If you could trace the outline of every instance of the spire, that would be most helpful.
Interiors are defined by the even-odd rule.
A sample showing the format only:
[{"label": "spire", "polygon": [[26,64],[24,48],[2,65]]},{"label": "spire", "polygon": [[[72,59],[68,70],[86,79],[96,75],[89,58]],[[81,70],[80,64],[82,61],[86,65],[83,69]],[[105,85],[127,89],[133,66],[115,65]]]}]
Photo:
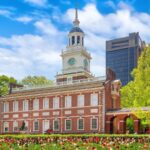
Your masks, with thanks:
[{"label": "spire", "polygon": [[73,22],[74,26],[77,27],[78,27],[80,22],[78,18],[78,10],[76,5],[75,12],[75,20]]}]

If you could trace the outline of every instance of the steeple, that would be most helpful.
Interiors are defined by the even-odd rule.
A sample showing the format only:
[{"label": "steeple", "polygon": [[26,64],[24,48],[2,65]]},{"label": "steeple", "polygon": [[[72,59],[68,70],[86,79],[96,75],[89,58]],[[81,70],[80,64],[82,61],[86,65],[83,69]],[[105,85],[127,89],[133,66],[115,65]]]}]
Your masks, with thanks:
[{"label": "steeple", "polygon": [[79,27],[80,22],[78,18],[78,10],[76,6],[75,11],[75,21],[74,19],[73,23],[75,27]]}]

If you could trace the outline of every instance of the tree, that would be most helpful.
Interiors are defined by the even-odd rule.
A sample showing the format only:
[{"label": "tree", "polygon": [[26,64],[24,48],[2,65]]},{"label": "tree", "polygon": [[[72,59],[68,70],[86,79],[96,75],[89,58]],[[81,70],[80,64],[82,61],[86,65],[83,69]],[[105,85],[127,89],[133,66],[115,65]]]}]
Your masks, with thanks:
[{"label": "tree", "polygon": [[53,81],[46,78],[47,77],[41,76],[29,76],[25,77],[23,80],[22,78],[21,84],[26,85],[33,86],[46,85],[51,84],[49,85],[53,84]]},{"label": "tree", "polygon": [[[150,45],[146,47],[145,48],[142,52],[140,58],[139,56],[138,64],[137,68],[136,68],[132,71],[133,81],[130,82],[125,86],[121,89],[121,96],[122,106],[125,107],[134,107],[137,109],[134,109],[133,113],[139,118],[140,118],[145,122],[149,122],[150,118],[150,110],[148,111],[146,112],[148,113],[143,112],[141,107],[150,106]],[[149,115],[144,115],[144,114],[148,114]]]},{"label": "tree", "polygon": [[1,75],[0,78],[0,97],[6,94],[8,94],[9,90],[9,85],[12,83],[17,83],[17,80],[12,77],[9,77],[5,75]]}]

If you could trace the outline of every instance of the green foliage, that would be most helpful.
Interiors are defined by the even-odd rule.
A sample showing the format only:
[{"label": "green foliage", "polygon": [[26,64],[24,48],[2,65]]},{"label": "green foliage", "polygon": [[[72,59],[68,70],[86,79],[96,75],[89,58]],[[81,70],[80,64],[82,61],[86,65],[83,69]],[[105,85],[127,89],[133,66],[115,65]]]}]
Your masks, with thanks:
[{"label": "green foliage", "polygon": [[53,84],[53,81],[46,78],[47,77],[41,76],[29,76],[25,77],[23,80],[22,78],[21,84],[25,85],[34,86],[44,85]]},{"label": "green foliage", "polygon": [[[22,135],[13,135],[9,136],[4,135],[3,137],[0,137],[1,142],[0,147],[0,149],[5,150],[13,149],[16,150],[27,150],[25,149],[32,150],[60,150],[64,149],[69,150],[88,150],[86,149],[95,150],[93,149],[102,150],[106,150],[111,149],[115,150],[119,149],[123,150],[130,149],[140,150],[144,148],[148,150],[149,146],[150,146],[149,139],[150,136],[142,135],[111,135],[91,134],[86,134],[80,135],[82,134],[77,134],[71,135],[73,134],[62,135],[58,135],[54,134],[56,135]],[[20,139],[17,137],[21,137]]]},{"label": "green foliage", "polygon": [[150,106],[150,45],[143,50],[143,51],[138,61],[138,67],[133,70],[132,75],[134,79],[133,81],[129,82],[129,84],[125,86],[121,89],[121,93],[122,99],[121,97],[122,102],[122,106],[125,107],[137,107]]},{"label": "green foliage", "polygon": [[134,133],[134,122],[132,118],[127,118],[126,123],[127,128],[129,131],[129,133]]},{"label": "green foliage", "polygon": [[[132,75],[134,80],[130,82],[125,86],[121,89],[121,98],[122,106],[125,107],[129,107],[131,108],[134,107],[139,109],[133,111],[133,112],[138,118],[142,119],[143,122],[147,122],[147,120],[150,120],[150,113],[149,111],[147,116],[144,111],[142,114],[142,109],[141,111],[140,107],[145,107],[150,106],[150,45],[146,47],[145,48],[142,53],[140,57],[139,56],[138,64],[137,68],[136,68],[132,71]],[[139,112],[140,110],[140,114]]]},{"label": "green foliage", "polygon": [[6,75],[1,75],[0,78],[0,97],[6,94],[8,94],[9,88],[9,84],[12,83],[17,83],[17,80],[12,77],[4,76]]}]

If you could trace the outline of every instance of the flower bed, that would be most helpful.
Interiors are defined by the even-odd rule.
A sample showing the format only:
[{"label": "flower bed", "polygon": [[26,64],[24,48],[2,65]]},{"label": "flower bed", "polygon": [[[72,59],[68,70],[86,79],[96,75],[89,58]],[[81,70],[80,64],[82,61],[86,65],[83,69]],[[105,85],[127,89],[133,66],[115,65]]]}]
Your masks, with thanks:
[{"label": "flower bed", "polygon": [[148,135],[99,135],[95,134],[97,135],[4,135],[0,136],[0,150],[51,150],[99,150],[103,149],[106,150],[119,150],[117,149],[124,150],[150,150],[150,136]]}]

